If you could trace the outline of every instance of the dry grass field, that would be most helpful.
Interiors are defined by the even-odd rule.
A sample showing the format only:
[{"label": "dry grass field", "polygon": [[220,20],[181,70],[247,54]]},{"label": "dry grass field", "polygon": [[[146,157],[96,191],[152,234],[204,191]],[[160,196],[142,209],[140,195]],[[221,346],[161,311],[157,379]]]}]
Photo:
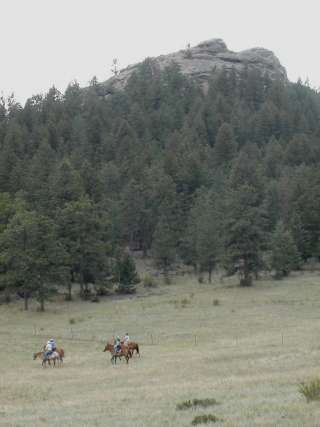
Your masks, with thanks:
[{"label": "dry grass field", "polygon": [[[212,425],[230,427],[271,426],[320,427],[320,402],[307,403],[298,391],[298,383],[320,375],[320,275],[304,273],[280,282],[265,280],[258,281],[253,288],[243,289],[236,287],[234,281],[225,279],[223,285],[217,279],[213,285],[200,284],[189,276],[178,276],[171,285],[163,285],[150,289],[140,289],[135,297],[110,298],[97,303],[74,301],[49,304],[45,314],[37,312],[34,304],[28,313],[22,311],[22,302],[0,307],[0,426],[44,426],[181,427],[189,426],[196,415],[212,413],[222,420]],[[103,342],[114,334],[123,334],[127,332],[141,344],[141,358],[134,357],[127,366],[124,362],[113,367],[110,362],[110,356],[103,353]],[[50,336],[57,337],[58,344],[67,350],[64,367],[43,369],[39,361],[33,361],[32,356]],[[217,406],[177,411],[176,404],[194,398],[215,398],[218,402]]]}]

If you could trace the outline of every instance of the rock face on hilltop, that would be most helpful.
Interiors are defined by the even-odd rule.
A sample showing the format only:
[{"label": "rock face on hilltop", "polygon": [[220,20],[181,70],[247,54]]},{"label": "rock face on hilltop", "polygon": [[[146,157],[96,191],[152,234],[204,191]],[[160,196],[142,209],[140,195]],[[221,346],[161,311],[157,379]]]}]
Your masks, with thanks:
[{"label": "rock face on hilltop", "polygon": [[[178,64],[182,73],[196,80],[201,84],[205,84],[214,71],[229,70],[233,68],[236,72],[240,72],[246,67],[249,69],[256,69],[267,75],[272,79],[287,80],[287,76],[286,71],[272,51],[262,48],[254,48],[238,52],[233,52],[228,49],[225,43],[222,39],[214,39],[202,42],[196,46],[190,48],[166,55],[162,55],[151,59],[158,65],[161,70],[174,63]],[[134,64],[122,70],[115,76],[106,81],[103,85],[107,88],[123,89],[131,75],[137,68],[140,64]]]}]

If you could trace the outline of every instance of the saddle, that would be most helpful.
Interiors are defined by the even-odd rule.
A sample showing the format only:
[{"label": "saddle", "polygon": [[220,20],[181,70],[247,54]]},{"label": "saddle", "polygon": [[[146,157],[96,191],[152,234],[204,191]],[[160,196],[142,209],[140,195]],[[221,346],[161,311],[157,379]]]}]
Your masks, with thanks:
[{"label": "saddle", "polygon": [[53,351],[52,353],[45,357],[48,359],[56,358],[59,357],[59,353],[58,355],[57,351]]}]

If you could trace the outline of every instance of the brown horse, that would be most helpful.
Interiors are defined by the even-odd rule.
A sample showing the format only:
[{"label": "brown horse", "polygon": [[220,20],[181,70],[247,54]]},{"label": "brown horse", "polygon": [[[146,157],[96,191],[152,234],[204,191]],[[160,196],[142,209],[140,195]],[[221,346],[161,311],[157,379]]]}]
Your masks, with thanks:
[{"label": "brown horse", "polygon": [[58,362],[58,366],[61,366],[62,361],[63,361],[61,357],[57,351],[55,351],[50,355],[46,357],[44,351],[42,351],[40,352],[34,353],[33,358],[35,360],[38,358],[42,359],[42,366],[45,367],[48,365],[51,366],[51,360],[53,363],[53,367],[55,367],[56,363],[57,362]]},{"label": "brown horse", "polygon": [[140,358],[140,354],[139,347],[138,343],[131,341],[130,341],[126,344],[123,345],[128,347],[127,348],[130,350],[131,356],[130,356],[131,358],[134,353],[135,350],[137,355],[138,354]]},{"label": "brown horse", "polygon": [[114,348],[114,344],[107,342],[103,351],[104,352],[108,351],[110,352],[112,356],[111,359],[111,363],[116,364],[116,361],[118,357],[121,361],[121,357],[125,357],[127,365],[130,357],[131,357],[130,354],[131,354],[129,349],[125,346],[122,343],[121,345],[121,349],[119,352],[115,352]]}]

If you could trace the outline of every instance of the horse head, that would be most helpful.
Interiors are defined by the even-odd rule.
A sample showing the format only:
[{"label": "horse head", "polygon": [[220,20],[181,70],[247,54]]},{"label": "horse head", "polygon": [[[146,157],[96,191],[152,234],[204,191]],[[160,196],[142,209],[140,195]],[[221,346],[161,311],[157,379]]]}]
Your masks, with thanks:
[{"label": "horse head", "polygon": [[104,352],[108,351],[112,351],[113,349],[112,343],[111,345],[109,342],[107,342],[103,351]]},{"label": "horse head", "polygon": [[111,344],[107,342],[107,343],[104,348],[103,352],[105,353],[106,351],[110,351]]}]

